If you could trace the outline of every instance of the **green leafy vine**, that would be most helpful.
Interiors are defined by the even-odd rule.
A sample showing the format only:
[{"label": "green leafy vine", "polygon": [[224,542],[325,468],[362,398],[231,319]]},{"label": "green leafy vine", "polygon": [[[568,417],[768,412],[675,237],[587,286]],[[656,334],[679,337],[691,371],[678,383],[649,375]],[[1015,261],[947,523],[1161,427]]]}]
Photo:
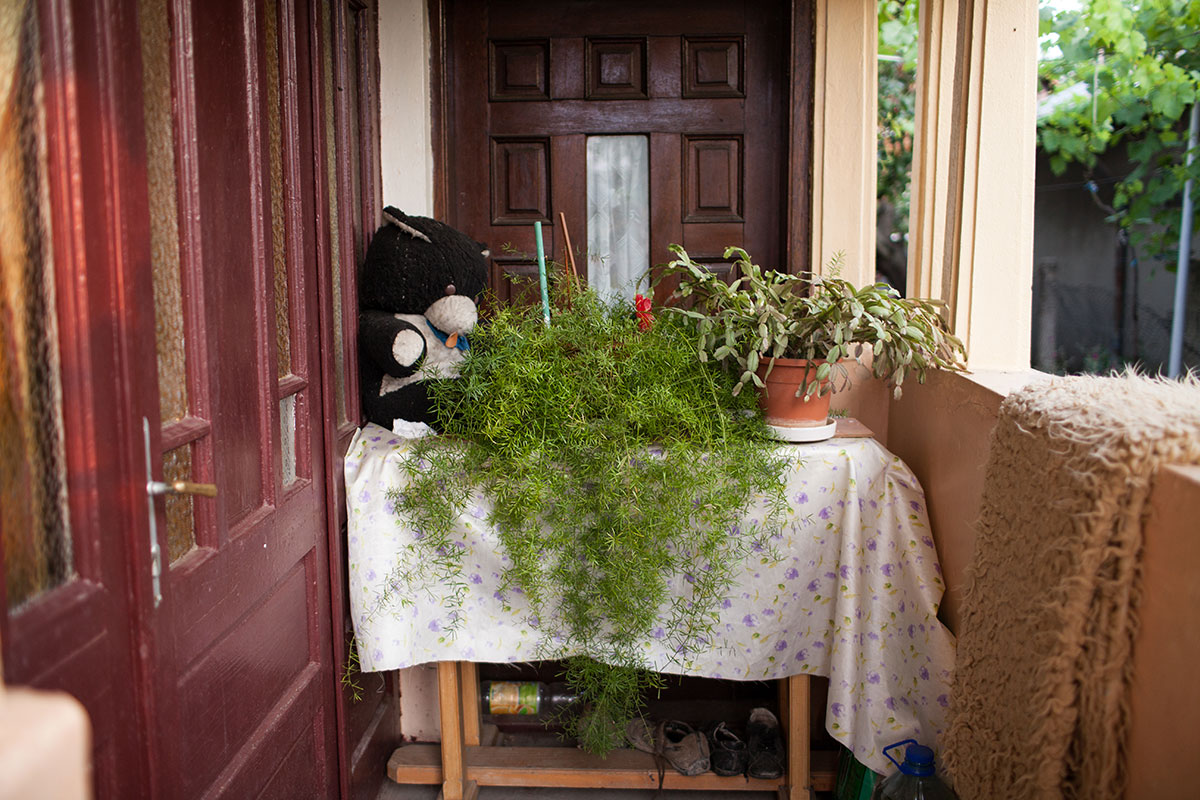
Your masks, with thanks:
[{"label": "green leafy vine", "polygon": [[[606,304],[587,291],[559,299],[552,326],[545,325],[539,308],[506,307],[474,334],[458,380],[439,383],[432,394],[444,435],[418,440],[406,462],[411,484],[390,496],[397,510],[414,525],[420,574],[393,575],[396,591],[404,592],[433,580],[452,585],[444,599],[453,627],[461,627],[461,555],[453,525],[475,491],[493,500],[490,518],[510,563],[497,590],[520,589],[529,603],[529,624],[541,634],[537,658],[569,655],[564,676],[581,694],[586,712],[567,721],[568,728],[590,752],[604,752],[619,744],[624,721],[639,713],[643,691],[660,685],[660,675],[647,669],[644,643],[659,626],[679,667],[717,642],[714,629],[720,605],[746,559],[775,559],[770,543],[780,529],[785,506],[781,478],[785,464],[767,438],[751,392],[735,398],[733,380],[721,370],[699,363],[692,330],[670,314],[643,330],[630,307]],[[739,525],[754,498],[765,497],[765,523],[743,530]]]}]

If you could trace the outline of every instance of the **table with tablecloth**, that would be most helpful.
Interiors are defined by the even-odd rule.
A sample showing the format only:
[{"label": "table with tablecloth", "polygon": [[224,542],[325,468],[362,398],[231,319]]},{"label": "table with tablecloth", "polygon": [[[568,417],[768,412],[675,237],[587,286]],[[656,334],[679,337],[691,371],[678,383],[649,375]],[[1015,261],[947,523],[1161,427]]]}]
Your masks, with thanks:
[{"label": "table with tablecloth", "polygon": [[[770,680],[803,673],[829,677],[826,729],[869,767],[887,772],[883,746],[911,737],[933,746],[945,725],[954,655],[954,638],[936,617],[944,587],[920,486],[906,465],[871,438],[836,438],[820,443],[779,445],[790,465],[785,475],[787,507],[784,526],[767,551],[771,558],[747,558],[721,605],[714,646],[682,660],[669,648],[662,628],[651,629],[643,643],[646,667],[663,672],[735,680]],[[414,544],[414,527],[393,507],[392,496],[406,485],[404,461],[413,442],[369,423],[354,436],[345,458],[350,599],[361,669],[370,673],[438,661],[518,662],[572,653],[547,651],[547,641],[519,590],[498,591],[508,562],[489,519],[490,500],[476,492],[454,523],[454,544],[461,552],[462,575],[451,583],[398,589],[397,575],[419,573],[409,561],[425,557]],[[765,498],[753,499],[742,525],[761,523],[768,504]]]}]

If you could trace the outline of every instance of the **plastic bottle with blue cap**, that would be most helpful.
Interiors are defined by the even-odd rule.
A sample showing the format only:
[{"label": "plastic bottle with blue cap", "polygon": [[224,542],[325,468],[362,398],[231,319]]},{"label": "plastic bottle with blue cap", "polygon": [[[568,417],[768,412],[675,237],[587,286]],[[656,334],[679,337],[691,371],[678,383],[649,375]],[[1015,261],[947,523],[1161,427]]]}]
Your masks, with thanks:
[{"label": "plastic bottle with blue cap", "polygon": [[[957,800],[957,796],[936,774],[933,750],[910,739],[890,745],[882,751],[900,770],[877,784],[871,800]],[[907,744],[903,763],[897,761],[888,751]]]}]

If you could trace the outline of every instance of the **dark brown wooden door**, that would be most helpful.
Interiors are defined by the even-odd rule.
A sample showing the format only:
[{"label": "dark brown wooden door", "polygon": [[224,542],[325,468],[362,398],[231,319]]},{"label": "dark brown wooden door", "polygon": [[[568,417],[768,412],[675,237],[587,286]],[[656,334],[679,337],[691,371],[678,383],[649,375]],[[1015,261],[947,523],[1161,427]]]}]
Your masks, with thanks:
[{"label": "dark brown wooden door", "polygon": [[[503,298],[512,295],[504,276],[532,272],[527,254],[534,252],[533,221],[544,222],[547,251],[561,260],[565,248],[558,213],[564,212],[579,265],[589,262],[592,281],[623,256],[644,268],[669,260],[669,243],[682,243],[695,258],[719,266],[726,245],[745,246],[761,264],[780,265],[784,252],[788,181],[789,3],[696,0],[533,3],[528,0],[455,0],[446,4],[448,38],[447,157],[445,167],[451,221],[492,248],[492,285]],[[605,170],[649,196],[645,209],[632,211],[604,199]],[[625,135],[636,155],[602,158],[606,140]],[[605,251],[629,231],[649,240],[618,256]],[[520,253],[504,253],[508,243]]]}]

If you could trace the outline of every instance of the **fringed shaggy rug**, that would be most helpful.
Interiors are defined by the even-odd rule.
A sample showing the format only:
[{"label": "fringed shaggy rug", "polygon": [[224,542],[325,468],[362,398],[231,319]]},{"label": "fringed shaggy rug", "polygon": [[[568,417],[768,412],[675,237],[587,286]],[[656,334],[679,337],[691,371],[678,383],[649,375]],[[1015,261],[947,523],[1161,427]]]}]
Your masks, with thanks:
[{"label": "fringed shaggy rug", "polygon": [[945,762],[962,800],[1001,798],[1076,798],[1091,800],[1122,797],[1126,776],[1124,756],[1132,650],[1138,623],[1143,517],[1156,471],[1165,464],[1200,464],[1200,381],[1171,381],[1125,376],[1057,378],[1025,388],[1004,400],[991,442],[976,547],[964,594],[949,731],[944,740]]}]

